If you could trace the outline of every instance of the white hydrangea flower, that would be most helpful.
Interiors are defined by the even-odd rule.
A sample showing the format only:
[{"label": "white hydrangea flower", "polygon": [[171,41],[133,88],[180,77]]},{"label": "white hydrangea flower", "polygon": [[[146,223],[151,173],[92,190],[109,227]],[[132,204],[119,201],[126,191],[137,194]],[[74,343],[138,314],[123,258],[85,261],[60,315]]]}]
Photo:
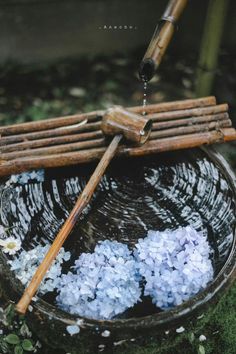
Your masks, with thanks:
[{"label": "white hydrangea flower", "polygon": [[59,294],[57,298],[57,302],[60,308],[73,314],[95,319],[110,319],[117,315],[122,313],[127,309],[131,307],[140,300],[141,292],[139,285],[139,277],[137,273],[137,265],[127,246],[116,241],[111,241],[107,240],[99,243],[95,248],[94,253],[83,253],[75,263],[74,269],[75,273],[70,272],[66,275],[62,275],[62,280],[58,288]]},{"label": "white hydrangea flower", "polygon": [[[23,250],[17,258],[9,262],[11,266],[11,270],[15,272],[16,277],[21,281],[23,285],[27,286],[32,277],[40,264],[43,260],[50,246],[50,245],[43,246],[39,245],[33,249],[29,251]],[[58,285],[60,280],[62,268],[62,262],[70,260],[70,252],[66,252],[62,247],[56,259],[46,274],[39,288],[39,293],[44,294],[47,292],[53,291]]]},{"label": "white hydrangea flower", "polygon": [[210,254],[210,248],[206,237],[195,231],[192,227],[188,226],[184,228],[179,228],[174,231],[167,230],[162,232],[156,231],[149,231],[147,237],[138,241],[134,254],[138,263],[139,271],[145,281],[144,295],[148,295],[152,297],[152,302],[162,309],[166,309],[181,304],[200,291],[205,288],[208,283],[213,277],[213,267],[209,258]]},{"label": "white hydrangea flower", "polygon": [[6,253],[10,255],[13,255],[21,249],[21,241],[18,239],[13,237],[9,237],[3,240],[1,238],[0,242],[0,246],[2,246],[2,250],[5,254]]},{"label": "white hydrangea flower", "polygon": [[184,332],[185,330],[186,329],[182,326],[176,329],[176,333],[178,333],[179,334]]}]

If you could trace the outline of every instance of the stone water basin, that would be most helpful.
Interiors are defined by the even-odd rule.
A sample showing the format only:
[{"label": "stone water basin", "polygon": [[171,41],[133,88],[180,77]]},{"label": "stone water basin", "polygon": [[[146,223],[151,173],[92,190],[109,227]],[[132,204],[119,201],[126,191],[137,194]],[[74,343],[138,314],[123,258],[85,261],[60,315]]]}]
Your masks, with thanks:
[{"label": "stone water basin", "polygon": [[[33,328],[42,339],[51,345],[69,350],[77,348],[78,353],[97,350],[101,345],[110,348],[116,343],[125,340],[131,344],[134,338],[136,345],[139,340],[143,343],[145,337],[164,333],[165,330],[183,325],[188,318],[195,319],[209,304],[214,303],[236,278],[236,243],[235,227],[236,223],[235,202],[236,178],[223,157],[211,149],[194,149],[190,151],[166,153],[144,158],[117,160],[112,163],[97,190],[90,204],[65,244],[65,249],[71,251],[73,260],[83,252],[92,252],[98,240],[111,239],[126,243],[132,248],[139,238],[145,236],[148,230],[156,230],[175,229],[180,226],[192,225],[197,231],[202,231],[207,237],[213,251],[212,260],[214,268],[214,279],[206,288],[188,301],[167,311],[161,311],[148,302],[144,302],[116,319],[103,321],[84,318],[80,333],[70,337],[66,329],[67,326],[76,324],[78,317],[69,314],[55,307],[55,294],[45,295],[32,304],[34,309],[27,314]],[[5,189],[2,198],[2,207],[1,218],[2,224],[12,226],[11,234],[16,236],[20,235],[24,249],[29,250],[40,244],[53,240],[69,213],[95,165],[82,165],[71,168],[45,171],[45,182],[31,181],[24,185],[15,184],[7,189],[5,187],[6,179],[1,180],[1,189]],[[0,253],[1,284],[8,299],[18,300],[23,291],[23,286],[9,269],[6,255]],[[104,331],[110,334],[104,337]]]}]

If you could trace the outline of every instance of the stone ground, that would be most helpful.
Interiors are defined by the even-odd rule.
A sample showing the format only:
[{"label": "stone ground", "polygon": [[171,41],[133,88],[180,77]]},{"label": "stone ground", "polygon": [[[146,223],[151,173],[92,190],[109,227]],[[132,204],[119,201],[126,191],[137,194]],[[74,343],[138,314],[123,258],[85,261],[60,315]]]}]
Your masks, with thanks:
[{"label": "stone ground", "polygon": [[[0,125],[12,123],[42,119],[59,115],[65,115],[80,111],[87,111],[108,107],[113,104],[132,105],[142,104],[142,85],[137,79],[136,70],[142,53],[138,51],[127,58],[122,56],[87,58],[71,61],[64,61],[50,66],[34,67],[21,67],[11,64],[6,65],[0,69]],[[209,309],[197,325],[187,327],[182,334],[166,337],[161,343],[154,340],[150,341],[150,345],[144,347],[123,347],[114,349],[114,353],[130,354],[179,353],[195,353],[234,354],[236,350],[236,284],[221,300],[218,305]],[[176,53],[172,53],[166,57],[158,74],[148,87],[148,103],[177,99],[194,97],[194,82],[196,62],[196,56],[191,55],[183,60]],[[222,51],[214,87],[212,93],[216,95],[219,102],[228,101],[231,106],[231,117],[236,124],[236,104],[234,100],[236,88],[236,79],[232,74],[236,66],[236,61],[231,53]],[[19,320],[12,325],[3,320],[3,316],[0,311],[0,353],[13,353],[16,345],[10,344],[10,349],[4,347],[3,340],[8,334],[17,333],[21,340],[28,337],[27,331],[19,332],[22,322],[19,326]],[[229,161],[236,170],[236,153],[235,144],[227,144],[219,149]],[[48,348],[42,343],[43,347],[36,352],[43,354],[65,354],[65,352]],[[198,337],[203,334],[207,339],[201,342]],[[19,344],[15,354],[23,353]],[[35,344],[38,338],[34,335],[31,343]],[[2,301],[1,306],[5,307],[6,303]]]}]

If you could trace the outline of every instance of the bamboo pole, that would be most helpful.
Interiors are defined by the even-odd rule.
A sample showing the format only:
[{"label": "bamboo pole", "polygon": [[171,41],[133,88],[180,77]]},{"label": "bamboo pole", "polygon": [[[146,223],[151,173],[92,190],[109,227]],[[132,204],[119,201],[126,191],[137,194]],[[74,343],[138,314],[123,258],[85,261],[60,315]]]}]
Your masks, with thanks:
[{"label": "bamboo pole", "polygon": [[87,123],[85,119],[84,121],[85,123],[81,125],[81,124],[78,125],[68,126],[47,130],[29,132],[21,134],[15,135],[11,135],[4,137],[3,136],[0,140],[0,146],[17,142],[21,142],[25,141],[30,140],[45,138],[56,136],[61,136],[76,132],[81,132],[94,131],[99,129],[101,123],[100,122]]},{"label": "bamboo pole", "polygon": [[[90,132],[97,131],[100,127],[101,121],[91,122],[87,123],[85,120],[80,123],[75,125],[56,128],[47,130],[43,130],[30,132],[14,135],[3,136],[0,140],[0,146],[4,146],[8,144],[26,142],[30,140],[41,139],[49,138],[59,136],[64,136],[72,133],[79,132]],[[153,120],[153,122],[165,120],[170,120],[175,119],[181,117],[187,117],[213,114],[225,112],[229,109],[227,104],[222,104],[218,105],[204,107],[194,108],[184,108],[186,109],[179,108],[179,110],[170,111],[148,114],[148,117]],[[19,128],[17,126],[17,131]]]},{"label": "bamboo pole", "polygon": [[[155,139],[147,142],[143,147],[121,147],[118,149],[117,156],[142,156],[155,153],[195,147],[203,145],[236,140],[236,130],[233,128],[221,128],[219,129],[207,132],[203,132],[159,139]],[[67,166],[95,161],[101,158],[106,149],[105,147],[100,147],[74,152],[70,152],[59,154],[54,154],[45,156],[29,157],[22,158],[9,161],[1,161],[0,170],[0,176],[23,172],[23,171],[31,169],[48,168]]]},{"label": "bamboo pole", "polygon": [[204,30],[202,38],[197,74],[196,79],[196,96],[208,95],[211,93],[214,79],[217,67],[220,45],[223,33],[224,26],[228,4],[228,0],[210,0],[209,2],[206,19],[205,20]]},{"label": "bamboo pole", "polygon": [[[104,115],[104,111],[94,111],[94,112],[79,114],[68,116],[52,118],[35,122],[29,122],[11,125],[0,127],[0,136],[12,135],[25,133],[29,133],[37,131],[53,129],[61,127],[80,123],[86,120],[89,122],[99,120]],[[186,109],[197,107],[211,106],[216,104],[216,100],[214,96],[207,97],[174,101],[155,104],[147,105],[146,110],[147,114],[177,110]],[[142,113],[143,108],[140,106],[136,106],[134,107],[130,107],[127,109],[135,113]]]},{"label": "bamboo pole", "polygon": [[225,120],[219,121],[215,121],[208,123],[195,125],[184,127],[180,127],[162,130],[163,131],[154,131],[151,135],[150,139],[152,140],[155,139],[159,139],[165,137],[165,138],[169,137],[185,135],[194,133],[198,133],[206,131],[214,130],[215,129],[231,127],[233,125],[232,124],[231,120],[227,119]]},{"label": "bamboo pole", "polygon": [[172,120],[161,122],[155,122],[153,125],[153,130],[159,130],[171,128],[181,126],[185,126],[207,122],[213,121],[217,121],[230,118],[229,117],[227,111],[223,113],[209,115],[195,116],[187,118],[182,119]]},{"label": "bamboo pole", "polygon": [[[149,114],[154,113],[171,111],[184,109],[188,109],[192,108],[209,106],[216,105],[216,100],[215,96],[207,96],[209,97],[205,97],[190,99],[181,100],[173,101],[147,105],[145,108],[146,113]],[[143,111],[143,107],[141,106],[137,106],[128,108],[130,110],[136,113],[142,113]]]},{"label": "bamboo pole", "polygon": [[220,105],[216,105],[208,107],[202,107],[186,109],[177,110],[160,113],[154,113],[147,116],[154,121],[152,122],[170,120],[180,118],[197,116],[201,116],[215,114],[225,112],[229,111],[228,110],[228,104],[218,104]]},{"label": "bamboo pole", "polygon": [[212,131],[206,132],[199,134],[195,134],[183,135],[180,139],[177,135],[171,138],[155,140],[156,141],[149,141],[144,147],[129,149],[130,148],[125,148],[118,152],[118,155],[125,156],[133,156],[131,157],[143,156],[162,152],[179,150],[193,148],[205,145],[227,142],[231,141],[236,140],[236,130],[232,128],[224,128],[216,131]]},{"label": "bamboo pole", "polygon": [[38,156],[46,156],[49,154],[60,154],[66,152],[78,151],[83,150],[90,149],[96,147],[106,146],[106,140],[104,137],[100,139],[95,139],[91,141],[87,141],[64,144],[50,147],[44,147],[36,149],[31,149],[20,151],[16,151],[8,153],[5,153],[1,154],[0,161],[4,161],[21,158],[23,157]]},{"label": "bamboo pole", "polygon": [[[0,138],[0,176],[16,173],[19,173],[29,169],[66,166],[78,163],[90,162],[97,159],[103,153],[107,143],[101,130],[101,111],[85,114],[51,119],[49,125],[43,121],[39,122],[35,125],[35,122],[15,125],[1,128],[3,133],[9,134]],[[168,151],[168,139],[176,137],[180,140],[184,136],[195,134],[196,135],[208,131],[218,131],[222,128],[226,128],[232,126],[227,112],[228,108],[227,104],[216,105],[215,97],[206,97],[208,98],[193,99],[149,105],[147,119],[152,118],[154,123],[150,139],[153,143],[154,139],[157,145],[166,143],[166,148]],[[141,113],[142,107],[137,107],[131,107],[127,113],[132,112]],[[159,152],[158,146],[155,152]]]},{"label": "bamboo pole", "polygon": [[[203,131],[204,130],[211,130],[218,127],[228,127],[232,124],[227,113],[222,113],[218,114],[205,116],[197,116],[184,119],[167,121],[154,123],[150,139],[170,136],[190,133]],[[95,139],[83,141],[69,142],[69,139],[64,139],[63,144],[54,146],[44,146],[39,148],[35,147],[35,141],[28,143],[28,149],[23,151],[17,148],[17,147],[10,152],[3,152],[8,146],[2,148],[0,160],[4,161],[24,157],[36,156],[52,154],[60,154],[60,153],[76,151],[98,147],[106,146],[106,140],[101,132],[102,137],[99,139]],[[12,148],[18,144],[11,145]]]},{"label": "bamboo pole", "polygon": [[25,133],[50,129],[60,128],[60,127],[64,126],[77,124],[87,120],[88,122],[97,120],[99,116],[103,115],[104,111],[97,111],[93,112],[85,113],[61,117],[46,119],[38,121],[28,122],[16,124],[5,126],[0,127],[0,136]]},{"label": "bamboo pole", "polygon": [[17,143],[13,143],[8,145],[0,146],[0,152],[2,153],[6,152],[6,153],[10,152],[23,150],[48,146],[50,146],[75,142],[89,141],[95,139],[102,138],[103,134],[101,130],[99,130],[92,132],[81,133],[70,135],[60,136],[49,138],[42,138],[38,140],[28,141]]}]

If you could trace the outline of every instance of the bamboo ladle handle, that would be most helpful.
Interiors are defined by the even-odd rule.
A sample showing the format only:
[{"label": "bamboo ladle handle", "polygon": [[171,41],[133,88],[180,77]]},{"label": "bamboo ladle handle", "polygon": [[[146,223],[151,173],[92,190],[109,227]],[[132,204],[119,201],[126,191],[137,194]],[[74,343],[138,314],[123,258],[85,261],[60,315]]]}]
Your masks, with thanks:
[{"label": "bamboo ladle handle", "polygon": [[34,275],[19,302],[16,304],[16,311],[24,315],[30,303],[46,273],[59,252],[63,244],[70,233],[82,212],[89,202],[106,169],[116,152],[123,135],[134,142],[141,144],[145,142],[149,136],[151,131],[151,122],[149,119],[142,117],[130,112],[126,111],[119,107],[115,107],[107,112],[104,116],[102,124],[102,127],[106,134],[112,134],[112,132],[116,134],[113,138],[111,142],[103,156],[78,199],[74,207],[65,223],[53,242],[44,259],[37,269]]},{"label": "bamboo ladle handle", "polygon": [[32,279],[19,302],[17,303],[16,308],[17,312],[24,314],[37,290],[47,271],[56,257],[66,239],[73,228],[75,224],[82,212],[89,202],[91,198],[96,187],[100,181],[109,163],[113,157],[123,136],[121,135],[116,135],[113,139],[103,156],[89,180],[83,191],[79,197],[74,207],[65,223],[55,239],[52,244],[45,257],[43,261],[39,266]]}]

